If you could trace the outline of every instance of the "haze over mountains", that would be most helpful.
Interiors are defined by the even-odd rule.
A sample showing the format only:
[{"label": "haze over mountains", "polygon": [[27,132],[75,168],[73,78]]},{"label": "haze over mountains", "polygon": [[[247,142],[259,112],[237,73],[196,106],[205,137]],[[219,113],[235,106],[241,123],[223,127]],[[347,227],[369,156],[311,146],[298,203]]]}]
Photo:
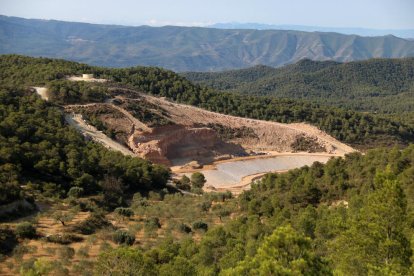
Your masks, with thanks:
[{"label": "haze over mountains", "polygon": [[391,58],[410,57],[414,56],[414,41],[399,38],[394,36],[364,37],[334,33],[292,31],[284,30],[237,30],[190,27],[152,27],[146,26],[134,27],[92,24],[17,18],[15,17],[0,16],[0,54],[15,53],[36,56],[63,58],[95,65],[119,67],[142,65],[158,66],[177,71],[214,71],[249,67],[260,64],[276,67],[296,62],[302,59],[345,61],[363,60],[375,57]]},{"label": "haze over mountains", "polygon": [[245,29],[268,30],[293,30],[311,32],[333,32],[352,35],[369,36],[376,36],[393,35],[398,37],[410,39],[414,39],[414,29],[379,29],[343,27],[324,27],[316,26],[294,25],[275,25],[271,24],[251,23],[246,23],[230,22],[228,23],[218,23],[208,26],[212,28],[227,29]]}]

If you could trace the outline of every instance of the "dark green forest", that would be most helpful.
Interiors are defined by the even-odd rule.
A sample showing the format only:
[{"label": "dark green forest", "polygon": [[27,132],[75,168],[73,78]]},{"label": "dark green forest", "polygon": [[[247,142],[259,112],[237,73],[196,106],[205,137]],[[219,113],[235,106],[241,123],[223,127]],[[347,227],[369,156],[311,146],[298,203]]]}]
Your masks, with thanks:
[{"label": "dark green forest", "polygon": [[325,165],[319,163],[283,174],[268,174],[264,179],[253,185],[251,190],[241,194],[237,200],[241,215],[221,226],[210,229],[198,243],[190,239],[176,243],[170,237],[157,247],[143,251],[130,248],[120,248],[101,254],[96,263],[95,270],[98,274],[111,275],[109,273],[151,275],[331,275],[408,275],[413,272],[414,226],[414,147],[410,146],[402,151],[396,148],[371,150],[365,155],[354,153],[342,158],[333,159]]},{"label": "dark green forest", "polygon": [[22,197],[21,185],[25,185],[31,192],[41,192],[45,197],[64,198],[72,187],[81,188],[85,194],[91,195],[102,194],[106,198],[102,201],[112,200],[108,201],[115,206],[122,205],[127,196],[135,191],[145,191],[164,188],[170,172],[163,167],[138,158],[127,157],[118,152],[110,151],[98,144],[85,141],[84,137],[75,130],[65,124],[63,112],[55,106],[42,100],[31,91],[1,88],[0,94],[0,205],[13,201]]},{"label": "dark green forest", "polygon": [[196,83],[213,88],[220,91],[233,92],[252,95],[267,95],[283,98],[308,100],[316,103],[359,111],[386,113],[394,113],[409,112],[414,109],[414,58],[405,58],[403,59],[375,59],[345,63],[341,63],[330,61],[314,61],[306,59],[293,64],[278,68],[263,66],[258,66],[245,69],[211,73],[184,73],[183,76]]},{"label": "dark green forest", "polygon": [[407,144],[414,140],[414,128],[405,122],[404,118],[390,118],[374,114],[369,114],[346,110],[303,101],[265,97],[242,95],[235,93],[222,93],[194,84],[173,72],[153,67],[138,67],[119,69],[100,68],[62,60],[26,57],[15,55],[3,55],[0,60],[0,85],[5,87],[36,85],[47,85],[53,89],[52,99],[56,99],[55,103],[67,103],[91,101],[101,101],[107,96],[105,88],[65,81],[64,77],[68,75],[87,73],[92,73],[99,77],[111,80],[109,85],[127,87],[155,95],[165,97],[178,102],[197,106],[209,110],[226,114],[265,120],[270,120],[284,123],[305,122],[312,124],[327,132],[338,139],[359,148],[373,148],[377,146],[387,146],[395,144]]}]

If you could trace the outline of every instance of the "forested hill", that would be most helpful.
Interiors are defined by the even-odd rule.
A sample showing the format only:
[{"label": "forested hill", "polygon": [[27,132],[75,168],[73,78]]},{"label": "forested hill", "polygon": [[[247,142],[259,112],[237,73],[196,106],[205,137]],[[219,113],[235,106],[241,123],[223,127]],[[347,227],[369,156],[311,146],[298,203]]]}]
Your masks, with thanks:
[{"label": "forested hill", "polygon": [[136,67],[120,69],[112,69],[92,66],[61,60],[42,58],[33,58],[15,55],[0,56],[0,86],[7,87],[24,87],[36,85],[49,85],[53,83],[55,87],[60,87],[53,97],[60,103],[72,103],[78,101],[100,101],[106,97],[105,90],[97,90],[92,86],[85,85],[81,87],[78,83],[67,81],[64,76],[85,73],[92,73],[99,77],[110,80],[109,85],[115,86],[120,85],[125,86],[158,96],[166,97],[175,101],[200,107],[212,111],[237,116],[288,123],[299,122],[306,122],[316,126],[342,141],[359,148],[368,148],[398,144],[407,144],[414,141],[414,129],[406,124],[403,120],[394,120],[381,117],[374,114],[366,114],[313,104],[303,101],[280,99],[273,97],[265,97],[241,95],[233,93],[221,93],[195,85],[183,77],[178,75],[174,72],[152,67]]},{"label": "forested hill", "polygon": [[333,33],[309,32],[278,30],[228,30],[209,28],[177,27],[151,27],[147,26],[135,27],[90,24],[28,19],[0,16],[0,53],[5,54],[13,53],[34,56],[43,56],[68,59],[102,66],[121,67],[141,65],[158,66],[178,71],[212,71],[250,67],[259,64],[278,66],[296,62],[304,58],[319,60],[351,61],[368,59],[375,57],[379,58],[406,57],[414,56],[414,42],[392,36],[366,37]]},{"label": "forested hill", "polygon": [[236,70],[213,73],[185,73],[185,77],[196,83],[212,87],[218,90],[257,95],[270,95],[285,98],[304,99],[328,105],[332,105],[360,111],[369,111],[389,113],[414,111],[414,58],[406,58],[404,59],[373,59],[365,61],[342,63],[327,61],[322,62],[305,59],[294,64],[285,66],[281,68],[273,68],[265,66],[258,66],[240,70]]}]

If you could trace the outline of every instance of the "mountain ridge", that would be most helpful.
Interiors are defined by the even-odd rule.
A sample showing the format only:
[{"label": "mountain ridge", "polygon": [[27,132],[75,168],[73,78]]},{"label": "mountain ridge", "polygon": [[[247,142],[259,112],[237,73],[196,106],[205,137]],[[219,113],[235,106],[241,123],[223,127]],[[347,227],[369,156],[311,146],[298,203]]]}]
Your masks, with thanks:
[{"label": "mountain ridge", "polygon": [[294,30],[310,32],[332,32],[351,35],[370,36],[380,36],[393,35],[402,38],[407,39],[414,38],[414,29],[375,29],[369,28],[347,27],[333,27],[311,26],[303,25],[275,24],[249,23],[230,22],[226,23],[217,23],[206,26],[209,27],[221,29],[246,29],[269,30]]},{"label": "mountain ridge", "polygon": [[230,92],[236,92],[244,94],[274,96],[281,98],[301,99],[358,111],[388,113],[411,112],[414,105],[413,97],[414,89],[414,58],[405,58],[401,59],[374,59],[344,63],[340,63],[332,61],[312,61],[308,59],[304,59],[296,63],[277,68],[259,66],[243,69],[218,72],[195,72],[181,74],[191,81],[223,91]]},{"label": "mountain ridge", "polygon": [[286,64],[294,63],[304,58],[319,60],[351,61],[368,59],[374,57],[403,57],[414,56],[414,42],[392,36],[374,37],[364,37],[331,33],[272,30],[225,30],[196,27],[151,27],[147,26],[133,27],[113,25],[102,25],[51,20],[24,19],[13,17],[0,16],[0,54],[12,53],[55,58],[62,58],[95,65],[117,67],[136,66],[134,65],[157,66],[177,71],[213,71],[244,68],[260,64],[276,67]]}]

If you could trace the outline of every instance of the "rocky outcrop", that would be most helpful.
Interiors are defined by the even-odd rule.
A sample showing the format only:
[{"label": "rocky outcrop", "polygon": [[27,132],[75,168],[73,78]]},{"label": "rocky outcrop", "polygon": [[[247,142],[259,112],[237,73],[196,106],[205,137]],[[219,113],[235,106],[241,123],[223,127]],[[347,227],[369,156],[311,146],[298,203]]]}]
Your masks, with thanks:
[{"label": "rocky outcrop", "polygon": [[172,164],[171,160],[182,159],[188,159],[200,161],[206,158],[213,158],[220,155],[227,154],[241,155],[244,151],[241,146],[226,143],[219,139],[216,132],[213,129],[204,127],[200,128],[193,128],[176,125],[172,126],[168,126],[155,129],[152,133],[142,133],[132,136],[132,140],[130,146],[136,154],[153,162],[168,165]]}]

